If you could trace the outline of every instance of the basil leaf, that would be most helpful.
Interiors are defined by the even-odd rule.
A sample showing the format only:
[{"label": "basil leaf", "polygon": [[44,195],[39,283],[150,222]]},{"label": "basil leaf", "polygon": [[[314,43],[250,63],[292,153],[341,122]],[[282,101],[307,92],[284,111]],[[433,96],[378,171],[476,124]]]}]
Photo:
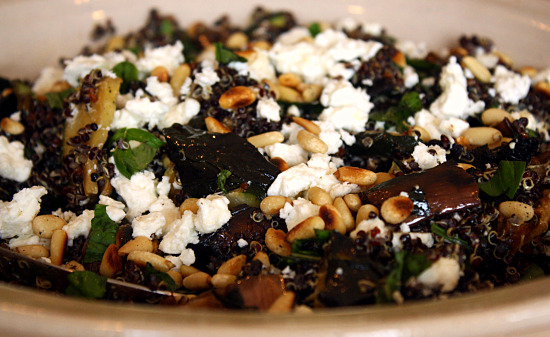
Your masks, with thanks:
[{"label": "basil leaf", "polygon": [[86,263],[101,261],[103,257],[104,253],[108,246],[116,242],[115,237],[119,226],[113,221],[109,217],[106,211],[107,206],[98,204],[95,208],[94,217],[91,222],[91,229],[85,254],[83,261]]},{"label": "basil leaf", "polygon": [[107,278],[90,271],[75,271],[67,275],[69,286],[65,289],[66,294],[76,296],[88,298],[93,299],[98,299],[103,297],[106,291]]},{"label": "basil leaf", "polygon": [[161,22],[159,29],[159,33],[165,36],[170,39],[172,37],[175,30],[174,24],[168,19],[163,19]]},{"label": "basil leaf", "polygon": [[137,81],[139,73],[137,67],[132,63],[127,61],[123,61],[114,66],[112,70],[116,75],[117,77],[122,78],[123,82],[120,89],[121,93],[128,93],[129,84],[130,82]]},{"label": "basil leaf", "polygon": [[319,257],[323,256],[324,252],[323,246],[330,240],[332,236],[332,232],[329,230],[320,230],[316,229],[315,232],[316,236],[314,238],[308,239],[295,240],[292,245],[292,257]]},{"label": "basil leaf", "polygon": [[153,134],[141,129],[129,128],[131,129],[127,129],[123,137],[126,141],[134,140],[139,142],[146,143],[158,149],[164,145],[164,142],[158,138]]},{"label": "basil leaf", "polygon": [[225,194],[229,193],[225,185],[227,179],[231,174],[232,173],[228,170],[221,170],[218,176],[217,180],[218,188]]},{"label": "basil leaf", "polygon": [[392,270],[389,274],[383,287],[377,298],[378,303],[382,303],[391,302],[393,299],[393,293],[400,290],[403,284],[412,276],[417,276],[425,270],[430,267],[432,263],[428,259],[425,255],[419,254],[413,254],[403,250],[403,251],[396,252]]},{"label": "basil leaf", "polygon": [[230,50],[225,47],[221,42],[216,42],[214,43],[215,49],[215,56],[217,61],[222,64],[227,64],[231,62],[247,62],[247,59],[236,54]]},{"label": "basil leaf", "polygon": [[422,103],[419,94],[416,92],[406,92],[402,97],[400,101],[397,106],[390,107],[385,113],[380,112],[376,112],[370,115],[370,119],[374,120],[381,121],[391,122],[396,128],[399,133],[406,130],[410,127],[407,123],[407,119],[412,116],[416,112],[422,109]]},{"label": "basil leaf", "polygon": [[55,108],[63,109],[64,107],[64,103],[65,99],[71,95],[74,91],[73,87],[59,92],[53,92],[47,93],[45,94],[48,104],[52,109]]},{"label": "basil leaf", "polygon": [[512,199],[518,189],[526,167],[526,163],[522,161],[504,161],[504,160],[499,163],[497,171],[490,181],[478,184],[480,190],[484,192],[490,196],[495,197],[504,194],[509,198]]},{"label": "basil leaf", "polygon": [[320,24],[317,22],[312,22],[309,27],[309,31],[312,37],[316,37],[322,30]]},{"label": "basil leaf", "polygon": [[432,233],[439,236],[452,243],[458,244],[470,249],[470,247],[468,243],[464,240],[460,238],[456,235],[453,237],[448,236],[446,230],[439,226],[435,223],[432,223],[430,229]]},{"label": "basil leaf", "polygon": [[142,142],[138,147],[125,149],[116,148],[113,153],[115,164],[120,173],[129,179],[130,179],[133,174],[146,168],[153,160],[156,154],[157,150],[161,148],[165,143],[154,135],[144,130],[138,129],[127,129],[123,128],[118,130],[110,139],[108,143],[112,146],[116,144],[121,139],[129,143],[131,140]]},{"label": "basil leaf", "polygon": [[159,271],[158,271],[151,265],[152,264],[148,262],[146,263],[145,272],[145,276],[146,278],[150,278],[152,276],[157,278],[164,282],[164,283],[170,291],[174,291],[178,288],[174,280],[166,273]]}]

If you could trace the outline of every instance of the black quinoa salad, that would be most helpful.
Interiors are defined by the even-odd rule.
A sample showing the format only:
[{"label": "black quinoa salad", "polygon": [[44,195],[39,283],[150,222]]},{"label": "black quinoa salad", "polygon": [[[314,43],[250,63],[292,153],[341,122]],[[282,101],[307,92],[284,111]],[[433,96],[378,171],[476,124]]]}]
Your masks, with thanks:
[{"label": "black quinoa salad", "polygon": [[[430,52],[424,43],[401,40],[388,34],[379,24],[352,20],[301,23],[291,12],[256,8],[245,26],[237,25],[224,15],[212,24],[196,23],[183,27],[173,17],[152,9],[143,28],[122,36],[109,20],[92,30],[93,47],[85,47],[80,55],[44,69],[34,82],[0,77],[0,280],[90,298],[166,304],[182,307],[306,313],[317,308],[396,303],[477,292],[530,280],[550,273],[550,153],[549,149],[550,69],[518,68],[485,36],[461,36],[445,52]],[[146,288],[145,296],[120,295],[114,284]],[[43,267],[19,268],[30,261],[56,270],[65,276],[48,281]]]}]

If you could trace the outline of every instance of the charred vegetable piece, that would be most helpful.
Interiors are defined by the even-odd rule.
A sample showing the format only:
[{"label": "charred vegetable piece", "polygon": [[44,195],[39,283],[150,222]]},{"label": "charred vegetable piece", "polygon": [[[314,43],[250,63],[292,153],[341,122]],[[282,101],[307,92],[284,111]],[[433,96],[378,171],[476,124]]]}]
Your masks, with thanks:
[{"label": "charred vegetable piece", "polygon": [[367,131],[361,133],[356,136],[357,141],[350,149],[350,153],[358,155],[373,155],[392,156],[401,153],[411,153],[418,142],[413,136],[394,135],[378,131]]},{"label": "charred vegetable piece", "polygon": [[279,172],[277,168],[263,157],[251,143],[233,133],[220,134],[216,133],[209,133],[186,126],[177,124],[169,128],[163,130],[168,146],[168,155],[178,170],[184,190],[192,197],[202,197],[219,191],[218,176],[224,170],[231,172],[225,182],[225,187],[229,190],[239,187],[244,183],[247,187],[246,191],[262,197]]},{"label": "charred vegetable piece", "polygon": [[10,81],[4,78],[0,78],[0,118],[8,117],[17,110],[17,99],[12,88],[11,89]]},{"label": "charred vegetable piece", "polygon": [[318,297],[321,302],[328,306],[344,306],[366,304],[376,302],[376,292],[378,288],[382,287],[384,275],[389,272],[388,265],[382,260],[376,260],[365,254],[361,254],[356,250],[352,239],[336,232],[333,232],[333,237],[326,255],[326,278],[324,284],[324,289],[320,292]]},{"label": "charred vegetable piece", "polygon": [[369,203],[380,207],[385,200],[391,197],[399,195],[402,192],[411,192],[422,189],[427,206],[422,212],[414,212],[403,222],[410,224],[416,223],[434,216],[474,207],[480,205],[479,190],[474,178],[450,161],[424,172],[406,175],[395,178],[375,186],[361,193],[360,196],[363,203]]},{"label": "charred vegetable piece", "polygon": [[260,275],[256,276],[250,276],[238,281],[228,292],[223,301],[227,306],[234,307],[257,309],[263,311],[269,309],[276,299],[285,292],[284,281],[280,275]]}]

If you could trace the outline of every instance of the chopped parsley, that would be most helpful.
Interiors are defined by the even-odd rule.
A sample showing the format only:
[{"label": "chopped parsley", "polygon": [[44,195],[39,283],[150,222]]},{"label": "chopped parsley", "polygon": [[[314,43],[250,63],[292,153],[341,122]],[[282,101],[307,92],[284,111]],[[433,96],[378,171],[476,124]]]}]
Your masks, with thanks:
[{"label": "chopped parsley", "polygon": [[526,167],[526,163],[522,161],[506,161],[504,160],[499,163],[497,171],[490,181],[478,184],[479,189],[490,196],[495,197],[504,194],[511,199],[513,198],[518,188],[523,176]]}]

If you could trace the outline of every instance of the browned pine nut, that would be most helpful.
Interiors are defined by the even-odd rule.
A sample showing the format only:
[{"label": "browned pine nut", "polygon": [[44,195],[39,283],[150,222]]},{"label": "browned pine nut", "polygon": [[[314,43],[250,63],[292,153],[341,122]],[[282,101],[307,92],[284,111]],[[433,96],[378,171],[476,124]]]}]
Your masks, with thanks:
[{"label": "browned pine nut", "polygon": [[527,75],[531,78],[532,78],[537,75],[538,72],[537,69],[531,66],[524,66],[519,69],[521,75]]},{"label": "browned pine nut", "polygon": [[306,219],[297,225],[288,232],[285,239],[289,242],[293,242],[299,239],[307,239],[315,237],[315,229],[321,230],[325,229],[325,223],[323,219],[319,216],[313,216]]},{"label": "browned pine nut", "polygon": [[1,129],[6,132],[13,135],[18,135],[23,133],[25,129],[24,125],[21,123],[8,117],[4,117],[0,122],[0,129]]},{"label": "browned pine nut", "polygon": [[326,204],[321,207],[319,211],[319,215],[323,220],[325,224],[325,229],[338,231],[339,233],[344,234],[346,233],[346,227],[342,218],[336,207],[330,204]]},{"label": "browned pine nut", "polygon": [[122,256],[127,255],[133,251],[153,252],[154,248],[153,241],[147,237],[142,236],[138,236],[133,239],[129,241],[125,244],[118,250],[118,254]]},{"label": "browned pine nut", "polygon": [[535,91],[543,94],[548,98],[550,98],[550,83],[545,81],[541,81],[537,83],[536,83],[534,87]]},{"label": "browned pine nut", "polygon": [[185,81],[190,75],[191,73],[191,69],[189,65],[187,64],[182,64],[175,70],[170,80],[170,84],[172,88],[174,96],[179,97],[181,88]]},{"label": "browned pine nut", "polygon": [[345,166],[339,168],[334,174],[337,179],[341,181],[347,182],[359,185],[370,186],[374,184],[377,178],[377,174],[371,171],[361,168]]},{"label": "browned pine nut", "polygon": [[184,278],[190,275],[195,273],[200,272],[200,270],[192,266],[182,265],[180,269],[180,271],[182,275]]},{"label": "browned pine nut", "polygon": [[38,245],[30,245],[20,246],[15,248],[15,251],[19,253],[35,259],[37,259],[43,257],[49,257],[49,251],[46,247],[36,244]]},{"label": "browned pine nut", "polygon": [[186,211],[188,210],[195,214],[198,212],[198,208],[199,208],[197,203],[199,199],[197,198],[187,198],[189,199],[185,199],[183,203],[180,206],[180,211],[182,214]]},{"label": "browned pine nut", "polygon": [[294,305],[295,297],[295,293],[291,291],[286,291],[286,292],[279,296],[272,304],[268,310],[268,312],[273,314],[276,313],[287,313],[291,311]]},{"label": "browned pine nut", "polygon": [[272,228],[269,228],[266,233],[265,238],[265,242],[268,249],[274,253],[280,256],[288,256],[291,254],[292,246],[289,242],[286,241],[286,233],[281,230],[276,229]]},{"label": "browned pine nut", "polygon": [[313,122],[307,119],[300,117],[293,116],[292,118],[295,123],[301,126],[306,130],[316,135],[320,135],[321,130],[319,126]]},{"label": "browned pine nut", "polygon": [[307,199],[313,203],[314,204],[320,206],[322,206],[326,204],[332,204],[333,200],[333,199],[328,192],[321,188],[316,186],[314,186],[309,189],[307,193]]},{"label": "browned pine nut", "polygon": [[284,136],[281,132],[277,131],[272,131],[252,136],[247,138],[248,142],[249,142],[257,148],[261,148],[266,146],[284,142]]},{"label": "browned pine nut", "polygon": [[236,256],[224,262],[219,268],[217,272],[217,273],[222,274],[238,275],[239,274],[246,263],[246,255],[241,254],[241,255]]},{"label": "browned pine nut", "polygon": [[153,267],[155,269],[162,272],[166,272],[174,267],[173,263],[161,256],[150,252],[138,251],[132,251],[127,255],[127,260],[132,261],[137,265],[141,267],[145,267],[147,263],[150,263]]},{"label": "browned pine nut", "polygon": [[472,127],[465,130],[461,135],[461,136],[465,137],[470,145],[477,147],[477,146],[490,145],[501,141],[502,137],[502,133],[497,129],[490,127]]},{"label": "browned pine nut", "polygon": [[431,137],[425,128],[418,126],[413,126],[409,128],[407,132],[407,135],[412,136],[417,136],[424,142],[431,140]]},{"label": "browned pine nut", "polygon": [[229,35],[229,36],[226,41],[225,44],[229,49],[244,49],[248,44],[249,39],[248,39],[247,35],[242,32],[236,32]]},{"label": "browned pine nut", "polygon": [[500,203],[498,207],[499,211],[504,217],[508,219],[514,216],[518,218],[518,223],[521,224],[526,222],[532,219],[535,213],[533,207],[527,204],[521,202],[515,201],[506,201],[501,203]]},{"label": "browned pine nut", "polygon": [[206,117],[205,120],[206,127],[209,133],[227,133],[231,132],[228,128],[216,119],[212,117]]},{"label": "browned pine nut", "polygon": [[494,51],[493,54],[497,56],[502,63],[511,67],[513,65],[513,61],[511,57],[504,53],[499,51]]},{"label": "browned pine nut", "polygon": [[270,159],[270,162],[274,164],[279,170],[281,172],[283,172],[290,168],[289,167],[288,163],[283,159],[279,157],[274,157]]},{"label": "browned pine nut", "polygon": [[157,77],[158,81],[162,83],[164,83],[168,82],[169,78],[169,74],[167,69],[163,66],[157,66],[152,70],[151,75]]},{"label": "browned pine nut", "polygon": [[107,43],[105,49],[105,53],[117,50],[121,50],[123,49],[125,44],[124,39],[122,36],[117,35],[110,38]]},{"label": "browned pine nut", "polygon": [[338,211],[341,216],[346,229],[346,231],[350,231],[354,229],[355,227],[355,219],[354,219],[352,214],[346,203],[342,197],[337,197],[336,199],[335,197],[333,204],[334,206]]},{"label": "browned pine nut", "polygon": [[51,214],[47,214],[45,215],[41,215],[37,216],[33,219],[32,224],[33,232],[37,235],[42,238],[50,239],[52,236],[54,231],[61,229],[66,225],[66,221],[59,217]]},{"label": "browned pine nut", "polygon": [[396,64],[402,68],[405,68],[407,64],[406,65],[406,60],[405,56],[401,51],[397,51],[393,57],[392,59]]},{"label": "browned pine nut", "polygon": [[251,104],[256,100],[257,96],[255,92],[251,88],[243,86],[237,86],[231,88],[221,95],[219,99],[219,106],[223,109],[234,109],[247,106]]},{"label": "browned pine nut", "polygon": [[513,119],[511,115],[506,111],[501,109],[495,108],[491,108],[484,111],[481,116],[481,119],[484,125],[489,126],[493,126],[503,121],[505,118],[511,121],[513,121]]},{"label": "browned pine nut", "polygon": [[466,56],[462,58],[462,65],[468,68],[479,81],[485,83],[490,83],[492,76],[489,70],[475,58],[471,56]]},{"label": "browned pine nut", "polygon": [[293,73],[286,73],[279,75],[278,80],[279,80],[279,84],[286,87],[295,88],[300,84],[302,83],[302,79],[297,74]]},{"label": "browned pine nut", "polygon": [[176,270],[172,269],[167,272],[167,273],[172,279],[175,283],[177,288],[180,288],[182,285],[183,278],[181,273]]},{"label": "browned pine nut", "polygon": [[236,51],[235,50],[235,54],[244,58],[247,59],[248,62],[253,62],[257,57],[257,53],[255,50],[251,49],[246,49],[248,50]]},{"label": "browned pine nut", "polygon": [[[253,260],[257,260],[261,262],[265,267],[269,267],[270,266],[270,262],[269,257],[264,251],[260,251],[254,256]],[[284,234],[283,232],[283,236],[284,238]]]},{"label": "browned pine nut", "polygon": [[346,204],[351,211],[356,212],[358,211],[362,204],[362,202],[358,194],[348,194],[344,196],[344,200]]},{"label": "browned pine nut", "polygon": [[370,217],[371,212],[375,213],[378,217],[380,213],[378,209],[375,205],[369,204],[365,204],[360,207],[357,213],[356,218],[356,225],[358,225],[361,221],[369,219]]},{"label": "browned pine nut", "polygon": [[99,271],[100,275],[111,278],[122,269],[122,260],[118,253],[118,249],[115,244],[109,245],[104,253],[100,266]]},{"label": "browned pine nut", "polygon": [[63,266],[66,268],[77,271],[84,271],[85,269],[83,265],[74,260],[72,260],[68,262]]},{"label": "browned pine nut", "polygon": [[211,281],[213,287],[216,288],[224,288],[230,285],[235,283],[237,277],[236,275],[226,274],[221,274],[219,273],[212,276]]},{"label": "browned pine nut", "polygon": [[297,136],[298,142],[301,147],[307,151],[314,153],[326,153],[328,150],[328,145],[316,135],[306,130],[300,130]]},{"label": "browned pine nut", "polygon": [[376,172],[376,180],[374,184],[374,185],[378,185],[379,184],[387,181],[393,179],[393,175],[390,174],[386,172]]},{"label": "browned pine nut", "polygon": [[318,100],[322,93],[323,89],[324,88],[320,85],[316,84],[302,84],[298,86],[298,90],[300,91],[302,96],[303,102],[308,103],[314,102],[314,101]]},{"label": "browned pine nut", "polygon": [[383,202],[380,211],[383,219],[387,222],[391,224],[398,224],[405,220],[412,212],[414,205],[411,199],[407,197],[403,196],[396,196],[389,198]]},{"label": "browned pine nut", "polygon": [[278,215],[281,209],[288,203],[292,204],[292,200],[286,197],[282,196],[268,196],[261,201],[260,205],[260,209],[264,214],[269,215]]},{"label": "browned pine nut", "polygon": [[62,264],[66,246],[67,240],[67,234],[63,229],[59,229],[54,231],[51,238],[50,251],[50,257],[51,263],[58,266]]},{"label": "browned pine nut", "polygon": [[298,103],[303,101],[303,99],[300,93],[296,90],[292,88],[280,85],[278,87],[279,96],[280,94],[279,98],[284,101],[294,103]]},{"label": "browned pine nut", "polygon": [[198,272],[190,275],[184,278],[182,283],[184,287],[190,290],[197,290],[195,291],[209,289],[211,286],[211,281],[212,277],[208,274],[203,272]]}]

